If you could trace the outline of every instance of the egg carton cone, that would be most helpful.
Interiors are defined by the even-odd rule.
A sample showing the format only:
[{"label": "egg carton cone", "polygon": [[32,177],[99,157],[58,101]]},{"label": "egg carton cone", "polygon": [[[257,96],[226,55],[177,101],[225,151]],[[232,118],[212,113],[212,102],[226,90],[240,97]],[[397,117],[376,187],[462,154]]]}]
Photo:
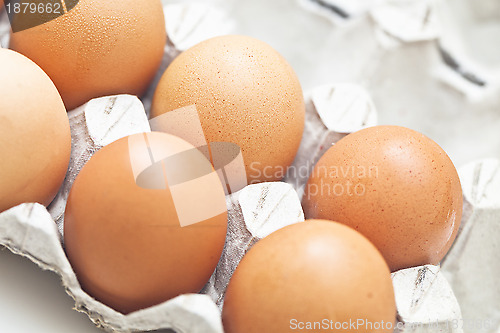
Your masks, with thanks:
[{"label": "egg carton cone", "polygon": [[388,47],[392,47],[400,43],[409,43],[436,39],[439,35],[440,27],[435,17],[436,13],[435,8],[437,0],[410,0],[406,1],[380,0],[297,0],[300,6],[304,9],[329,20],[334,24],[341,27],[354,24],[361,19],[368,17],[372,19],[380,42]]},{"label": "egg carton cone", "polygon": [[464,95],[468,101],[475,103],[496,99],[500,90],[500,68],[497,61],[499,54],[496,41],[500,30],[500,2],[492,0],[477,1],[469,0],[455,2],[439,1],[435,11],[441,23],[441,31],[438,46],[442,58],[446,65],[437,69],[435,75],[440,81]]},{"label": "egg carton cone", "polygon": [[279,182],[273,182],[250,185],[235,193],[227,196],[228,214],[228,229],[225,246],[219,262],[207,285],[203,288],[202,293],[209,295],[222,311],[225,292],[230,279],[239,263],[247,251],[260,239],[285,226],[304,221],[304,214],[297,194],[290,184]]},{"label": "egg carton cone", "polygon": [[143,132],[150,132],[149,124],[143,105],[137,97],[129,95],[119,95],[94,99],[82,106],[72,111],[68,112],[68,116],[71,130],[71,140],[72,144],[70,162],[63,184],[52,203],[47,208],[58,226],[59,234],[63,236],[64,213],[68,196],[73,183],[81,169],[92,156],[97,151],[108,144],[121,138],[130,135]]},{"label": "egg carton cone", "polygon": [[367,91],[359,85],[338,83],[325,85],[312,89],[304,94],[305,104],[305,124],[303,136],[297,154],[284,179],[288,183],[294,187],[301,198],[304,192],[305,186],[314,166],[324,153],[336,142],[348,134],[367,127],[377,125],[377,112],[373,102]]},{"label": "egg carton cone", "polygon": [[439,332],[463,333],[462,324],[463,324],[461,310],[453,291],[450,285],[441,271],[439,266],[431,265],[426,265],[400,270],[392,274],[392,277],[398,314],[398,322],[394,331],[396,333],[410,332],[414,333]]},{"label": "egg carton cone", "polygon": [[498,282],[500,275],[500,252],[499,247],[500,241],[500,161],[496,159],[486,159],[470,163],[460,168],[459,173],[463,189],[464,199],[464,217],[456,240],[442,263],[442,270],[452,287],[461,306],[464,319],[464,329],[466,333],[482,333],[497,332],[500,328],[500,286]]}]

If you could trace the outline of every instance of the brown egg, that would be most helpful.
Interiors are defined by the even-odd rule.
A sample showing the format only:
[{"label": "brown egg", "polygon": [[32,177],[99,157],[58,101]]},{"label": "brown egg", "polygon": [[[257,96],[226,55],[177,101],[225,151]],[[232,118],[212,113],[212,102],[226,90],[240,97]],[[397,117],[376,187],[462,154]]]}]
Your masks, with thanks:
[{"label": "brown egg", "polygon": [[0,212],[24,202],[36,202],[47,205],[52,201],[63,181],[68,167],[71,149],[71,137],[69,123],[63,103],[54,85],[46,74],[34,63],[22,55],[10,50],[0,48],[0,192]]},{"label": "brown egg", "polygon": [[73,109],[96,97],[123,93],[139,95],[143,94],[154,76],[160,64],[166,40],[164,17],[160,0],[139,1],[131,0],[114,0],[110,1],[92,0],[80,0],[76,6],[66,14],[46,23],[27,30],[12,33],[10,47],[35,61],[52,79],[59,91],[68,110]]},{"label": "brown egg", "polygon": [[345,224],[359,231],[375,244],[384,256],[392,271],[404,268],[426,264],[437,264],[446,254],[455,238],[460,224],[462,211],[462,194],[460,182],[456,169],[447,155],[436,143],[420,133],[406,128],[394,126],[376,126],[356,132],[345,137],[327,151],[315,167],[306,187],[303,201],[304,211],[307,218],[331,219]]},{"label": "brown egg", "polygon": [[65,249],[83,289],[98,300],[124,314],[158,304],[180,294],[199,292],[209,279],[217,264],[224,245],[227,225],[227,215],[224,191],[217,175],[204,155],[182,139],[165,133],[154,132],[146,134],[136,134],[116,141],[98,151],[82,169],[71,190],[66,210],[64,230]]},{"label": "brown egg", "polygon": [[[255,333],[270,332],[277,333],[298,331],[305,332],[335,331],[352,332],[392,332],[396,317],[395,298],[389,269],[382,256],[368,240],[357,232],[341,224],[329,221],[317,220],[311,220],[286,227],[275,232],[258,242],[244,257],[231,279],[226,293],[223,310],[223,322],[226,333],[236,332]],[[356,322],[356,327],[345,326]]]},{"label": "brown egg", "polygon": [[242,151],[249,182],[274,181],[283,178],[285,170],[293,161],[301,140],[304,124],[304,106],[302,90],[296,74],[283,57],[267,44],[253,38],[242,36],[221,36],[204,41],[184,52],[173,61],[167,69],[158,86],[154,97],[151,116],[156,117],[167,112],[186,106],[195,105],[198,111],[204,133],[208,142],[231,142],[239,145]]}]

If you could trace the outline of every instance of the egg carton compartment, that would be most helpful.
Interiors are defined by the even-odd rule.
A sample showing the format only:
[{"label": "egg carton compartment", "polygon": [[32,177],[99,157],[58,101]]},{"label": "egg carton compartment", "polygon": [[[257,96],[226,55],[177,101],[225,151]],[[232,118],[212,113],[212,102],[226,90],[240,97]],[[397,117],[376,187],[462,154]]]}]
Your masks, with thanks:
[{"label": "egg carton compartment", "polygon": [[[76,309],[87,314],[97,326],[111,332],[132,332],[172,329],[179,333],[204,332],[223,332],[220,315],[225,289],[234,270],[245,253],[255,242],[281,227],[304,220],[300,199],[309,174],[287,175],[283,182],[250,185],[226,198],[228,209],[228,233],[224,250],[216,270],[200,294],[183,295],[156,306],[127,315],[123,315],[95,300],[81,289],[64,252],[62,238],[65,205],[72,183],[83,166],[97,150],[119,138],[136,133],[150,131],[147,117],[156,85],[169,63],[183,50],[207,38],[234,32],[234,23],[223,11],[205,4],[188,3],[165,5],[168,39],[162,64],[155,79],[142,101],[133,96],[123,95],[95,99],[69,113],[72,137],[72,149],[70,165],[63,186],[48,209],[37,204],[28,203],[20,205],[0,214],[0,243],[13,252],[28,258],[44,269],[53,271],[61,277],[63,286],[75,301]],[[470,318],[481,318],[492,320],[491,333],[500,328],[500,290],[494,278],[500,276],[499,255],[493,251],[500,235],[499,216],[500,161],[493,160],[480,160],[466,165],[459,170],[464,193],[464,213],[460,230],[454,245],[439,267],[430,265],[405,269],[392,274],[399,320],[407,326],[394,332],[463,332],[461,308],[466,310]],[[305,92],[306,110],[306,122],[303,139],[293,166],[310,170],[328,148],[348,133],[376,124],[378,116],[372,98],[361,85],[336,83],[321,86]],[[386,18],[394,15],[394,4],[378,12],[371,12],[372,19],[380,23],[377,38],[384,47],[392,48],[401,43],[433,40],[438,34],[432,18],[422,32],[413,25],[403,26]],[[324,1],[357,19],[375,6],[363,1],[350,2],[329,0]],[[339,17],[339,13],[309,1],[301,1],[307,10],[329,18],[336,24],[353,24]],[[472,98],[477,90],[452,71],[444,71],[449,84]],[[0,46],[8,47],[8,24],[5,13],[0,13]],[[427,13],[415,4],[409,12],[410,18],[421,17]]]}]

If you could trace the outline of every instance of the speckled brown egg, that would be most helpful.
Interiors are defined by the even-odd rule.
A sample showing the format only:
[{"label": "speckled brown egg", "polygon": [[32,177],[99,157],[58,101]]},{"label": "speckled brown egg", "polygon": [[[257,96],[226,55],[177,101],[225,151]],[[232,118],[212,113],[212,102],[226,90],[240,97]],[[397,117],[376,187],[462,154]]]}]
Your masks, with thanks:
[{"label": "speckled brown egg", "polygon": [[0,212],[24,202],[36,202],[47,205],[52,201],[63,181],[68,167],[71,149],[71,137],[69,123],[64,105],[56,88],[47,75],[34,63],[23,55],[10,50],[0,48],[0,207]]},{"label": "speckled brown egg", "polygon": [[389,268],[380,253],[367,239],[357,232],[341,224],[332,221],[311,220],[286,227],[275,232],[258,242],[243,258],[231,279],[226,293],[222,315],[225,333],[259,333],[266,332],[281,333],[298,331],[303,332],[392,332],[396,317],[395,298]]},{"label": "speckled brown egg", "polygon": [[303,132],[305,111],[301,86],[294,71],[282,56],[269,45],[256,39],[244,36],[221,36],[202,42],[179,55],[166,70],[158,86],[153,100],[152,117],[186,106],[195,105],[198,111],[204,133],[208,142],[231,142],[239,145],[242,151],[249,182],[274,181],[283,178],[286,167],[292,163],[299,146]]},{"label": "speckled brown egg", "polygon": [[306,187],[303,202],[305,214],[308,218],[331,219],[345,224],[359,231],[374,243],[384,256],[392,271],[404,268],[426,264],[437,264],[446,254],[455,238],[459,227],[462,211],[462,194],[460,181],[454,165],[443,149],[426,136],[410,129],[396,126],[376,126],[353,133],[345,137],[328,150],[316,165]]},{"label": "speckled brown egg", "polygon": [[96,299],[122,313],[128,313],[158,304],[181,294],[199,292],[207,282],[214,270],[224,247],[227,224],[227,213],[224,191],[217,175],[204,155],[182,139],[165,133],[154,132],[133,135],[114,142],[98,151],[81,170],[74,183],[69,196],[65,214],[64,235],[66,253],[83,289]]},{"label": "speckled brown egg", "polygon": [[34,61],[46,72],[56,85],[68,110],[73,109],[96,97],[124,93],[138,95],[143,94],[154,76],[161,62],[166,40],[164,17],[160,0],[137,1],[133,0],[80,0],[76,6],[67,13],[51,21],[32,28],[11,34],[10,48],[23,54]]}]

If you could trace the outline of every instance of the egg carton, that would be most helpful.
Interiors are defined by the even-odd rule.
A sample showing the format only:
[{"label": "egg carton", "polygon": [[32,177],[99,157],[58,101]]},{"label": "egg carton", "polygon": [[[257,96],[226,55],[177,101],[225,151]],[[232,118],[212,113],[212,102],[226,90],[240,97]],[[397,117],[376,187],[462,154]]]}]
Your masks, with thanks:
[{"label": "egg carton", "polygon": [[[221,258],[214,273],[200,294],[183,295],[156,306],[126,315],[121,314],[94,299],[83,291],[65,255],[62,241],[64,209],[69,190],[80,169],[96,151],[113,141],[131,134],[150,131],[147,116],[155,86],[165,68],[182,50],[208,37],[232,32],[232,22],[216,9],[208,10],[206,5],[177,4],[174,10],[166,10],[169,41],[166,46],[161,68],[142,102],[135,97],[126,95],[113,96],[96,99],[69,113],[72,136],[72,151],[70,165],[63,186],[48,210],[39,204],[25,203],[0,214],[0,243],[15,253],[27,257],[42,268],[56,272],[61,278],[63,287],[74,300],[76,309],[87,314],[96,325],[110,332],[131,332],[172,329],[180,333],[223,332],[220,311],[223,305],[224,293],[232,273],[243,256],[255,242],[285,225],[299,223],[304,219],[300,201],[308,174],[289,175],[281,182],[250,185],[226,198],[228,209],[228,236]],[[469,308],[478,303],[478,294],[484,296],[484,308],[475,306],[475,311],[498,319],[499,299],[494,277],[499,275],[498,258],[491,254],[500,226],[493,224],[498,214],[498,176],[498,160],[477,162],[460,169],[465,199],[465,212],[457,241],[444,261],[442,267],[429,265],[402,270],[392,274],[399,320],[405,327],[394,332],[462,332],[463,320],[454,289],[462,306]],[[319,87],[305,94],[306,110],[306,123],[303,139],[293,165],[311,170],[313,165],[330,146],[349,133],[377,123],[377,113],[369,95],[361,86],[347,84],[333,84]],[[487,267],[492,276],[477,275],[478,270],[473,270],[468,267]],[[8,37],[0,35],[5,47]]]},{"label": "egg carton", "polygon": [[[290,224],[302,222],[304,217],[297,192],[292,184],[302,183],[288,178],[289,183],[278,182],[250,185],[226,198],[228,209],[228,230],[227,239],[222,256],[214,273],[200,294],[183,295],[153,307],[126,315],[121,314],[94,299],[82,290],[74,273],[65,255],[62,242],[63,212],[69,189],[80,169],[91,156],[102,147],[124,136],[143,131],[149,131],[149,126],[142,103],[135,96],[121,95],[96,99],[69,113],[73,146],[69,169],[63,186],[48,211],[39,204],[26,203],[0,214],[0,243],[14,252],[30,259],[41,267],[55,272],[61,277],[62,283],[69,295],[74,298],[76,309],[87,314],[97,326],[111,332],[132,332],[165,329],[172,329],[179,333],[214,332],[223,332],[220,316],[225,290],[231,276],[242,257],[254,243],[278,229]],[[425,322],[428,327],[423,332],[440,332],[429,328],[436,324],[441,328],[461,320],[460,309],[452,290],[440,270],[439,266],[423,266],[399,271],[392,274],[398,310],[398,320],[407,325],[418,325]],[[307,95],[307,119],[316,119],[317,123],[310,121],[295,163],[313,155],[313,159],[346,134],[330,130],[333,123],[344,129],[357,129],[374,124],[376,112],[371,103],[345,103],[355,96],[369,97],[360,87],[352,86],[340,87],[337,94],[327,93],[337,85],[317,88]],[[348,115],[362,115],[357,123]],[[305,154],[305,147],[316,147],[310,151],[315,154]],[[308,137],[308,132],[322,134]],[[458,328],[450,332],[462,332]],[[340,106],[346,104],[347,110]],[[354,110],[352,105],[359,105]]]}]

